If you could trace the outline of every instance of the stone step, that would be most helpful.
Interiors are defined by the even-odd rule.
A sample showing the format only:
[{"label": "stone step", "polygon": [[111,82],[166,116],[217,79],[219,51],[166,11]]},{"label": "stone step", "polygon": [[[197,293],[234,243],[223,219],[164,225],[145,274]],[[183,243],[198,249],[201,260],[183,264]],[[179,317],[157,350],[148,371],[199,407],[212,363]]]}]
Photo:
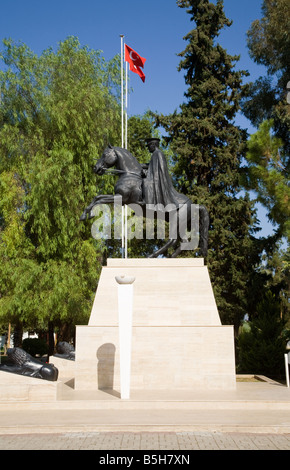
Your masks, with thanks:
[{"label": "stone step", "polygon": [[278,410],[283,411],[290,411],[290,403],[286,402],[272,401],[261,402],[261,401],[184,401],[157,401],[153,402],[128,400],[128,403],[122,400],[118,401],[100,400],[57,400],[54,402],[13,402],[0,402],[0,411],[15,410],[39,410],[43,409],[50,410],[96,410],[112,412],[123,411],[138,411],[159,412],[173,410],[185,413],[189,411],[212,411],[221,410],[228,411],[233,410],[240,411],[273,411]]},{"label": "stone step", "polygon": [[255,411],[272,411],[279,410],[290,411],[290,392],[287,387],[273,381],[261,382],[237,383],[237,390],[227,392],[218,390],[209,392],[175,390],[163,391],[158,390],[148,392],[133,390],[130,399],[121,401],[119,392],[112,390],[81,391],[73,389],[73,379],[58,383],[57,392],[55,399],[45,401],[15,400],[11,401],[5,400],[0,401],[0,411],[15,410],[98,410],[104,412],[124,412],[129,411],[154,413],[159,412],[178,411],[184,416],[189,411],[228,411],[232,410]]}]

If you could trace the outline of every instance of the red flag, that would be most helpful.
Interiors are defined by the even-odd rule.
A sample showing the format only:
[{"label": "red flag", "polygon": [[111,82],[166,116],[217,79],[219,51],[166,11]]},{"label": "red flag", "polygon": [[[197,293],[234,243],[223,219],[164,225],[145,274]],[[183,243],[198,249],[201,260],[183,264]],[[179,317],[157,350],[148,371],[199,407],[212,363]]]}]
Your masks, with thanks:
[{"label": "red flag", "polygon": [[131,71],[138,74],[144,83],[145,81],[145,76],[141,68],[144,68],[144,66],[146,59],[142,57],[135,51],[127,45],[125,43],[125,60],[129,63]]}]

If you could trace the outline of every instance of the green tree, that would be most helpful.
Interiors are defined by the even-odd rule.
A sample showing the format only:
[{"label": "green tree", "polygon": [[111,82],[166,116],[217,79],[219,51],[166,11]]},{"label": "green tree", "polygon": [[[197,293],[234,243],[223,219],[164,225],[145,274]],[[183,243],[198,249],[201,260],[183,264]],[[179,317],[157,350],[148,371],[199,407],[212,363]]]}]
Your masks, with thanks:
[{"label": "green tree", "polygon": [[275,298],[271,291],[268,291],[257,307],[255,315],[249,324],[250,328],[245,329],[241,333],[238,339],[238,347],[239,369],[241,373],[261,374],[269,377],[278,378],[284,375],[284,355],[288,338],[284,333],[285,327],[285,323],[280,314],[280,301]]},{"label": "green tree", "polygon": [[[265,67],[266,73],[249,86],[249,93],[242,105],[244,113],[258,130],[250,137],[246,157],[248,165],[245,169],[245,186],[254,190],[257,196],[257,200],[264,205],[268,212],[268,216],[275,228],[275,236],[269,238],[265,246],[266,250],[265,259],[260,269],[270,275],[265,286],[277,295],[280,288],[279,296],[281,303],[280,309],[285,318],[289,317],[289,242],[290,231],[289,216],[289,199],[290,193],[289,182],[290,126],[290,105],[287,96],[289,92],[290,62],[289,56],[290,40],[289,36],[290,22],[290,3],[286,0],[263,0],[262,5],[262,18],[253,22],[248,33],[248,44],[250,55],[256,63]],[[288,245],[285,251],[280,249],[281,237],[284,244]]]},{"label": "green tree", "polygon": [[278,235],[287,237],[288,241],[290,240],[290,190],[287,166],[289,158],[284,152],[282,139],[272,134],[272,130],[274,125],[274,119],[270,120],[264,120],[260,125],[258,131],[251,136],[248,142],[248,149],[246,155],[248,164],[245,174],[246,175],[245,184],[247,188],[255,191],[257,195],[257,199],[268,211],[268,218],[273,224],[278,226]]},{"label": "green tree", "polygon": [[253,60],[266,68],[266,76],[260,78],[250,85],[248,97],[244,100],[243,107],[244,114],[248,117],[254,126],[259,128],[257,133],[250,137],[247,159],[249,163],[248,177],[256,192],[260,201],[268,210],[270,220],[278,225],[277,231],[280,236],[285,236],[289,239],[289,181],[290,125],[290,106],[287,100],[288,86],[290,74],[290,60],[289,56],[290,40],[289,36],[290,22],[290,3],[286,0],[264,0],[262,4],[262,18],[253,22],[248,33],[248,45],[250,54]]},{"label": "green tree", "polygon": [[249,229],[254,224],[254,212],[249,198],[240,196],[240,167],[245,151],[246,133],[234,123],[234,118],[240,107],[241,98],[245,96],[247,89],[242,82],[247,73],[235,69],[238,56],[230,56],[216,40],[222,28],[231,26],[231,22],[226,18],[223,8],[223,2],[218,0],[215,4],[207,0],[179,0],[178,6],[186,9],[196,27],[183,38],[188,42],[185,50],[179,54],[182,58],[178,69],[185,72],[185,81],[188,87],[185,96],[187,100],[181,105],[179,110],[168,116],[160,115],[156,117],[156,124],[163,127],[167,134],[166,139],[173,153],[173,167],[177,188],[191,198],[193,203],[206,205],[210,215],[209,252],[208,263],[218,305],[223,321],[233,323],[238,327],[240,321],[247,309],[247,297],[246,293],[249,275],[253,263],[259,260]]},{"label": "green tree", "polygon": [[[0,313],[2,321],[9,319],[12,324],[19,322],[30,328],[40,328],[52,322],[61,329],[69,330],[68,326],[87,321],[101,265],[103,245],[92,238],[88,224],[79,223],[79,218],[84,208],[96,193],[96,180],[92,171],[94,160],[101,153],[108,142],[118,143],[120,115],[119,96],[119,57],[107,63],[99,52],[81,46],[77,38],[70,37],[59,44],[56,52],[49,48],[38,57],[25,44],[16,44],[11,40],[5,40],[1,57],[3,65],[0,75],[1,100],[0,105],[0,181],[1,187],[0,210],[0,280],[1,284]],[[98,180],[98,192],[110,191],[112,178]]]}]

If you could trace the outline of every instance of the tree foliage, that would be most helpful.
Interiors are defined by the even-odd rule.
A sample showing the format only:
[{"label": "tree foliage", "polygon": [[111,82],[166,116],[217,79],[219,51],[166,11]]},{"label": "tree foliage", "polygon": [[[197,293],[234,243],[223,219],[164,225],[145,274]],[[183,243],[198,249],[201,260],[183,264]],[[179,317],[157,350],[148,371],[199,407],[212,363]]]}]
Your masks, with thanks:
[{"label": "tree foliage", "polygon": [[280,314],[280,303],[270,291],[265,293],[263,298],[257,306],[255,314],[252,320],[249,324],[250,328],[247,329],[240,334],[238,341],[239,364],[240,372],[265,375],[271,377],[279,377],[284,376],[284,355],[288,338],[285,329],[285,323]]},{"label": "tree foliage", "polygon": [[278,226],[279,234],[286,236],[289,242],[290,236],[290,190],[287,167],[289,157],[285,154],[282,139],[272,134],[274,122],[272,118],[271,120],[264,120],[260,125],[258,131],[251,136],[248,142],[248,149],[246,155],[248,166],[246,172],[245,186],[250,189],[256,192],[258,201],[268,210],[268,218],[273,224]]},{"label": "tree foliage", "polygon": [[[266,250],[264,262],[260,269],[269,276],[265,286],[280,297],[281,304],[280,308],[285,318],[289,318],[289,238],[290,234],[289,215],[289,202],[290,190],[289,186],[290,122],[290,105],[287,96],[289,92],[290,62],[289,56],[290,40],[289,36],[290,22],[290,3],[286,0],[263,0],[262,5],[262,18],[253,22],[248,32],[248,44],[250,55],[256,63],[265,67],[266,73],[249,86],[249,93],[242,105],[244,113],[258,130],[249,138],[246,156],[248,165],[245,171],[244,185],[256,192],[257,199],[267,210],[268,217],[275,227],[275,236],[269,238],[265,246]],[[284,251],[277,242],[281,245],[281,241],[288,246]]]},{"label": "tree foliage", "polygon": [[277,231],[280,236],[285,236],[289,239],[289,182],[290,126],[290,106],[287,101],[288,85],[290,74],[290,60],[289,56],[290,40],[289,36],[290,22],[290,3],[286,0],[264,0],[262,4],[262,18],[253,22],[248,33],[248,44],[250,55],[257,64],[264,65],[267,71],[266,76],[260,78],[250,85],[249,95],[243,104],[243,110],[254,126],[259,127],[258,131],[250,138],[247,158],[249,165],[248,176],[251,184],[256,191],[259,199],[268,210],[270,220],[278,225]]},{"label": "tree foliage", "polygon": [[[84,208],[96,193],[96,181],[92,171],[94,160],[101,153],[108,142],[118,143],[120,115],[119,107],[119,61],[117,57],[106,63],[100,52],[81,47],[77,38],[70,37],[59,44],[56,52],[49,48],[38,57],[25,44],[16,44],[11,40],[5,40],[1,57],[3,65],[0,74],[1,101],[0,106],[0,184],[1,188],[0,209],[0,279],[1,285],[0,312],[2,320],[7,319],[13,323],[19,320],[31,328],[38,327],[52,320],[55,324],[87,322],[93,292],[96,288],[102,255],[102,247],[90,236],[90,227],[78,221]],[[112,179],[99,179],[99,192],[110,190]]]}]

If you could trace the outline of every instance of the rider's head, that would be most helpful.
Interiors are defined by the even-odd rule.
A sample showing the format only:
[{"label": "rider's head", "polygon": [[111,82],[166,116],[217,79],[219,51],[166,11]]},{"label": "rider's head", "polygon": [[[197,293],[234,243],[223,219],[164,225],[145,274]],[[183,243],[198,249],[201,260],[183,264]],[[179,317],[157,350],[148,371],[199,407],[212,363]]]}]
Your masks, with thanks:
[{"label": "rider's head", "polygon": [[146,139],[147,146],[150,152],[153,152],[157,147],[158,149],[159,145],[160,139],[156,138],[150,138]]}]

